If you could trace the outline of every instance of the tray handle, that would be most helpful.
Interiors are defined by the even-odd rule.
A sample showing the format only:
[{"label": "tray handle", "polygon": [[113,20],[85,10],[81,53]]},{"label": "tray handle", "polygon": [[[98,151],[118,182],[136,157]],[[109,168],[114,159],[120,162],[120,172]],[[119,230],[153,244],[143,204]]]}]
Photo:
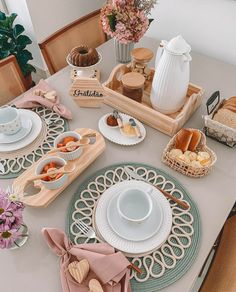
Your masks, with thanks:
[{"label": "tray handle", "polygon": [[207,112],[209,116],[215,109],[220,102],[220,91],[217,91],[213,93],[207,101],[206,103],[207,111]]}]

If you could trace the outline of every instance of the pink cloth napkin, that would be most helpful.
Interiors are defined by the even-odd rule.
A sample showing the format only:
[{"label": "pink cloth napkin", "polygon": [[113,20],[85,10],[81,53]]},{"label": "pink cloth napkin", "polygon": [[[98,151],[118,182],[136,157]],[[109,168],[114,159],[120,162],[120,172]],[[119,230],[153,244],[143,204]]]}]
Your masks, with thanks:
[{"label": "pink cloth napkin", "polygon": [[72,119],[72,114],[70,110],[67,107],[60,103],[60,99],[57,95],[54,102],[45,98],[41,96],[35,95],[34,92],[37,89],[41,90],[46,92],[54,90],[47,82],[42,79],[43,80],[40,80],[38,84],[27,92],[26,93],[23,97],[19,99],[15,102],[15,106],[18,108],[32,108],[42,106],[52,109],[61,116],[67,119]]},{"label": "pink cloth napkin", "polygon": [[[52,251],[61,258],[60,263],[60,270],[63,292],[89,292],[88,284],[91,279],[97,279],[102,286],[104,292],[130,292],[131,290],[129,281],[130,277],[130,271],[128,268],[129,262],[121,252],[115,252],[114,248],[106,243],[72,245],[67,238],[64,232],[63,232],[58,229],[45,228],[41,231],[44,237]],[[87,259],[89,263],[90,269],[88,276],[82,284],[77,283],[70,274],[68,270],[68,264],[76,260],[80,261],[83,259]]]}]

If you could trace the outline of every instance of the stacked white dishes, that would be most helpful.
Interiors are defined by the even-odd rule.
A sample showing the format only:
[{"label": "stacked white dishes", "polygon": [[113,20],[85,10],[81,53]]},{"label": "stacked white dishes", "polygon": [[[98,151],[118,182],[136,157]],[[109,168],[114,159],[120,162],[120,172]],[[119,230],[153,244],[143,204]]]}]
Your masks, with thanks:
[{"label": "stacked white dishes", "polygon": [[42,128],[42,123],[41,119],[37,114],[32,111],[23,109],[18,109],[8,106],[4,106],[0,108],[0,152],[11,152],[25,147],[32,143],[36,139],[40,133]]},{"label": "stacked white dishes", "polygon": [[139,256],[147,254],[161,246],[166,240],[170,233],[172,225],[172,214],[170,206],[167,200],[161,192],[154,187],[145,182],[132,180],[133,181],[125,181],[118,183],[105,191],[99,200],[96,207],[93,218],[96,231],[105,241],[117,249],[129,256]]}]

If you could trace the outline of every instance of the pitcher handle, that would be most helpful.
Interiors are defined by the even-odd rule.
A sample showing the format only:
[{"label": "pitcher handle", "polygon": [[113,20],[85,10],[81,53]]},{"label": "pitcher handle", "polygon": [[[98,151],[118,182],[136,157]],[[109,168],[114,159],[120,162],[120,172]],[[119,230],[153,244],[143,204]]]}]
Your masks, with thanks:
[{"label": "pitcher handle", "polygon": [[187,52],[188,53],[183,54],[183,58],[184,62],[190,62],[192,59],[191,55]]}]

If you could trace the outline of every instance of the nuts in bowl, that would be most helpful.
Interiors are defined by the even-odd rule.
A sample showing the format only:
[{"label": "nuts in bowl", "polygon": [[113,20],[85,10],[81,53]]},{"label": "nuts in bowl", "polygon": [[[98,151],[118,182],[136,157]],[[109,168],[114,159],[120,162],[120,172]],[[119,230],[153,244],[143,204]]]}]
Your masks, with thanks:
[{"label": "nuts in bowl", "polygon": [[61,157],[67,161],[77,159],[82,154],[83,150],[84,149],[80,146],[74,146],[73,144],[81,139],[81,137],[77,132],[73,131],[68,131],[61,134],[55,139],[54,144],[54,148],[67,147],[59,152],[60,157]]},{"label": "nuts in bowl", "polygon": [[216,155],[211,149],[206,146],[206,138],[204,134],[200,130],[194,129],[181,129],[170,141],[164,151],[162,159],[164,163],[168,165],[177,171],[189,176],[194,177],[201,177],[209,173],[213,166],[216,161]]},{"label": "nuts in bowl", "polygon": [[50,190],[57,189],[63,186],[67,180],[68,176],[67,174],[50,174],[50,172],[55,171],[53,170],[59,169],[66,165],[66,161],[63,158],[51,156],[39,162],[36,169],[36,175],[44,174],[48,173],[48,177],[47,175],[46,177],[41,179],[42,184],[48,189]]}]

